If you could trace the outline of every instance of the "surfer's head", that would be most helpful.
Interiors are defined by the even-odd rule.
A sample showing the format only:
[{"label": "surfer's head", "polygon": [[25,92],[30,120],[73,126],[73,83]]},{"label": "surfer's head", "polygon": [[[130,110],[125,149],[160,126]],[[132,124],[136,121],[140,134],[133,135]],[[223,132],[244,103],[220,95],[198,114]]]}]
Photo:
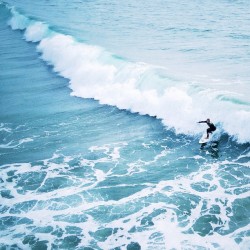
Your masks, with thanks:
[{"label": "surfer's head", "polygon": [[210,119],[208,117],[206,121],[209,123],[210,123]]}]

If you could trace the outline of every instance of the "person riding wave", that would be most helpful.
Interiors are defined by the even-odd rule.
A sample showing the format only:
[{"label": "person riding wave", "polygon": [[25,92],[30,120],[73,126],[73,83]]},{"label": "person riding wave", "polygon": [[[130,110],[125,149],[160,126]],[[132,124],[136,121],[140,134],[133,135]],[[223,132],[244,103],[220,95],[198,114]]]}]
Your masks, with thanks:
[{"label": "person riding wave", "polygon": [[211,122],[209,118],[205,121],[200,121],[197,123],[208,123],[206,124],[210,127],[207,129],[207,135],[206,139],[210,138],[209,137],[209,133],[213,134],[211,133],[216,130],[216,126]]}]

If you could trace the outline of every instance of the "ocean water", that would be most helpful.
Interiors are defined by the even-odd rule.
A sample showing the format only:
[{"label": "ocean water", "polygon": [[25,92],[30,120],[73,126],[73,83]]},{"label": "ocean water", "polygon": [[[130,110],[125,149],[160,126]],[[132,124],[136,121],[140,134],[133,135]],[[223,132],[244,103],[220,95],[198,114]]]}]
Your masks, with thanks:
[{"label": "ocean water", "polygon": [[[250,135],[249,131],[250,115],[250,20],[249,16],[250,2],[246,0],[238,1],[221,0],[201,1],[165,1],[161,0],[151,1],[86,1],[82,0],[66,1],[27,1],[8,0],[0,2],[0,210],[0,249],[105,249],[115,250],[160,249],[250,249]],[[201,149],[198,142],[207,125],[196,123],[209,117],[217,127],[212,142]]]}]

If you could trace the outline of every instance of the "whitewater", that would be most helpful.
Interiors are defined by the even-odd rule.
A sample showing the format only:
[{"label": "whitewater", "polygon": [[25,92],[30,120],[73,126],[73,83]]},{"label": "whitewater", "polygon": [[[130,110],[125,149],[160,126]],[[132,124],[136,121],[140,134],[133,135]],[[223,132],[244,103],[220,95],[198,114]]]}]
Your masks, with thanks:
[{"label": "whitewater", "polygon": [[[250,213],[249,181],[250,153],[250,135],[249,131],[250,115],[250,47],[249,18],[246,10],[250,7],[247,1],[233,1],[191,2],[157,1],[153,2],[85,1],[37,2],[8,0],[0,3],[1,47],[1,70],[0,153],[1,161],[0,248],[5,249],[203,249],[250,249]],[[207,127],[196,122],[211,118],[216,126],[216,141],[200,151],[198,140]]]}]

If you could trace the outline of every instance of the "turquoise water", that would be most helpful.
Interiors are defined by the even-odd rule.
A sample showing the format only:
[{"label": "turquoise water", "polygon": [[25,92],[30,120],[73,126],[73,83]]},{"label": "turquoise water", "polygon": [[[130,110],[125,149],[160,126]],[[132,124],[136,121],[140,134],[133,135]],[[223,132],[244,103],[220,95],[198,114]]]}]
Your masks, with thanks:
[{"label": "turquoise water", "polygon": [[[0,219],[0,249],[249,249],[249,213],[250,209],[249,188],[249,160],[250,156],[248,124],[249,120],[249,38],[247,10],[248,1],[220,1],[213,5],[206,3],[200,6],[199,1],[176,3],[172,1],[139,2],[103,1],[59,1],[32,3],[28,1],[8,1],[0,6],[0,58],[0,90],[1,96],[0,123],[0,190],[1,194]],[[198,142],[200,135],[206,128],[196,122],[209,116],[217,124],[216,141],[200,150]]]}]

